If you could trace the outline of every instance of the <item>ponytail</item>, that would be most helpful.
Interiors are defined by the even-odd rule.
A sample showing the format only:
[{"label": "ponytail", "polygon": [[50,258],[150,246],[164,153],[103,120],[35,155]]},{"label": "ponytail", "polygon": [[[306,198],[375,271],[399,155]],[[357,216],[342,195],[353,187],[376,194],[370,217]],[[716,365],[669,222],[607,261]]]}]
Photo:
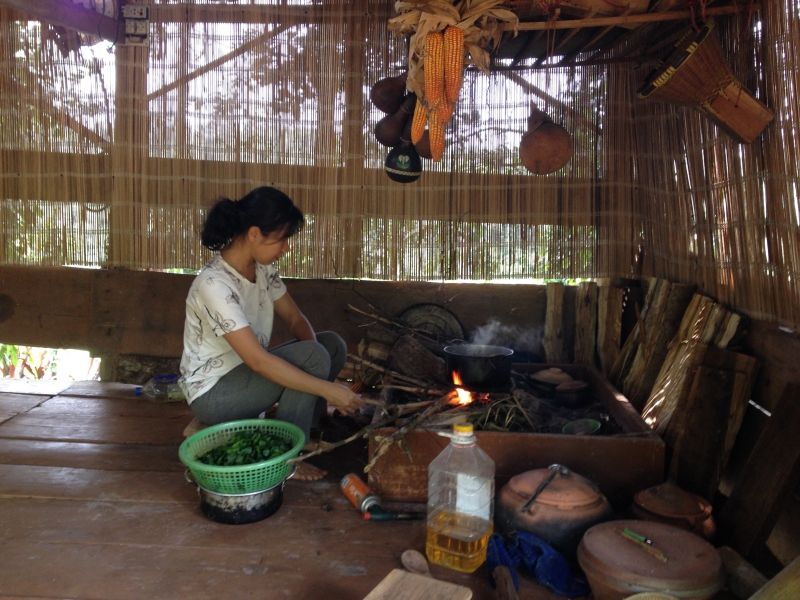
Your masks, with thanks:
[{"label": "ponytail", "polygon": [[289,197],[275,188],[263,186],[255,189],[238,201],[234,201],[224,198],[215,203],[206,217],[201,234],[201,244],[213,251],[221,250],[237,237],[245,233],[253,226],[258,227],[263,235],[267,236],[277,231],[284,231],[286,239],[301,231],[304,224],[304,215],[293,203]]}]

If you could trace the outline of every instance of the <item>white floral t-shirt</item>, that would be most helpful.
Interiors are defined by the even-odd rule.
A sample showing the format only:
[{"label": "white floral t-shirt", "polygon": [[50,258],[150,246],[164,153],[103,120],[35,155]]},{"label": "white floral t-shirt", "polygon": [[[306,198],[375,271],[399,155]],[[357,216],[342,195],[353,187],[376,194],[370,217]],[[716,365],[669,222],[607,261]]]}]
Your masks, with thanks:
[{"label": "white floral t-shirt", "polygon": [[220,378],[243,362],[224,338],[225,334],[248,326],[252,328],[261,346],[266,350],[271,336],[274,318],[274,302],[286,294],[286,288],[274,266],[256,264],[256,283],[250,282],[225,262],[218,253],[203,268],[192,283],[186,302],[186,317],[184,333],[184,349],[180,366],[181,376],[179,382],[189,403],[213,387]]}]

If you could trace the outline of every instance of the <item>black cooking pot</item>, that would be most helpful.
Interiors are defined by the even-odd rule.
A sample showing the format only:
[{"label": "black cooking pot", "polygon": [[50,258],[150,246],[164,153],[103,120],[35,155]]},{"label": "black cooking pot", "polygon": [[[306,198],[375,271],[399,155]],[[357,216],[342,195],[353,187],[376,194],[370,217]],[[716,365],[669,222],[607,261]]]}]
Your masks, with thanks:
[{"label": "black cooking pot", "polygon": [[460,343],[456,343],[444,348],[448,375],[457,372],[463,386],[474,391],[479,391],[506,388],[509,384],[514,350],[499,346]]},{"label": "black cooking pot", "polygon": [[211,491],[199,485],[191,476],[189,468],[185,472],[185,477],[188,482],[196,486],[199,494],[201,511],[206,517],[214,521],[225,524],[244,524],[256,522],[272,516],[282,504],[285,481],[294,475],[294,471],[284,480],[266,490],[244,494],[225,494]]}]

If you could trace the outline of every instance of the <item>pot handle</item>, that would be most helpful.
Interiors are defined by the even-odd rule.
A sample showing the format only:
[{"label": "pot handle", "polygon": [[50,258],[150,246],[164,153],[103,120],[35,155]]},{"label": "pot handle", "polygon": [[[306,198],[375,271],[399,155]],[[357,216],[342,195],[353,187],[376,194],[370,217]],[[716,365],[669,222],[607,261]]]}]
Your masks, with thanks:
[{"label": "pot handle", "polygon": [[538,487],[533,494],[523,505],[519,510],[519,512],[526,512],[530,506],[539,495],[559,473],[564,476],[570,475],[571,471],[565,466],[556,463],[551,465],[548,468],[551,472],[543,482]]},{"label": "pot handle", "polygon": [[189,468],[187,468],[184,473],[184,476],[187,482],[195,486],[195,487],[199,487],[193,476],[191,473]]}]

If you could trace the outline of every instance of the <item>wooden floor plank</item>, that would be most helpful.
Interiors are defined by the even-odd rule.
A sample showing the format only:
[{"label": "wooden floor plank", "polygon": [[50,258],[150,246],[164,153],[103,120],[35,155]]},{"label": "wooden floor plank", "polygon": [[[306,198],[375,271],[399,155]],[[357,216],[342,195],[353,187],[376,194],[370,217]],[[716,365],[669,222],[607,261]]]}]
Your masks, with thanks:
[{"label": "wooden floor plank", "polygon": [[3,411],[18,413],[25,412],[41,404],[53,396],[48,395],[30,394],[0,393],[0,407]]},{"label": "wooden floor plank", "polygon": [[6,421],[23,412],[27,412],[50,398],[48,395],[22,394],[6,393],[0,393],[0,423]]},{"label": "wooden floor plank", "polygon": [[[162,473],[138,471],[103,471],[70,468],[10,465],[0,464],[0,498],[49,498],[71,500],[136,503],[145,502],[164,504],[199,504],[197,488],[185,479],[183,472]],[[308,508],[319,507],[326,504],[331,507],[346,510],[353,509],[335,482],[324,480],[310,483],[287,481],[284,492],[284,506]]]},{"label": "wooden floor plank", "polygon": [[0,438],[0,455],[5,465],[21,465],[44,466],[116,471],[141,471],[182,472],[185,468],[178,458],[178,443],[167,445],[150,445],[99,443],[53,442],[46,440],[25,440]]},{"label": "wooden floor plank", "polygon": [[74,396],[100,397],[111,398],[129,398],[136,397],[135,390],[137,385],[113,382],[89,381],[76,381],[67,389],[59,393]]},{"label": "wooden floor plank", "polygon": [[[362,466],[367,453],[364,444],[351,444],[318,459],[332,474],[318,482],[287,482],[281,510],[265,521],[239,526],[217,524],[202,516],[197,489],[185,480],[177,452],[191,414],[186,404],[158,405],[130,396],[131,386],[109,386],[87,381],[41,403],[29,393],[34,405],[0,425],[0,598],[107,600],[192,598],[198,600],[269,598],[357,600],[364,598],[392,569],[401,567],[399,556],[410,547],[424,552],[425,522],[365,522],[338,489],[341,475]],[[471,576],[432,566],[433,576],[471,588],[476,600],[495,598],[483,567]],[[556,596],[523,575],[521,596],[533,600],[556,600]],[[14,403],[0,394],[0,412]]]},{"label": "wooden floor plank", "polygon": [[183,440],[183,431],[187,424],[185,416],[169,418],[125,417],[81,415],[64,415],[54,418],[50,415],[24,413],[0,424],[0,438],[34,439],[60,441],[91,442],[109,442],[127,444],[170,444]]},{"label": "wooden floor plank", "polygon": [[42,380],[14,379],[4,378],[0,378],[0,393],[6,393],[25,394],[48,395],[52,396],[63,392],[71,387],[76,382],[72,381]]},{"label": "wooden floor plank", "polygon": [[[40,405],[28,412],[35,415],[74,415],[163,418],[182,418],[188,423],[194,416],[186,403],[172,403],[156,404],[140,396],[127,398],[101,397],[86,397],[67,395],[59,395],[48,399]],[[4,402],[0,397],[0,407]]]},{"label": "wooden floor plank", "polygon": [[[400,567],[399,555],[407,548],[424,549],[424,522],[365,523],[352,508],[326,512],[316,508],[281,508],[272,518],[242,526],[220,525],[202,517],[197,506],[182,505],[168,510],[153,504],[122,505],[112,502],[70,502],[38,499],[18,500],[2,499],[0,509],[0,596],[16,594],[22,596],[119,599],[146,598],[326,598],[342,600],[363,598],[391,569]],[[434,577],[471,588],[477,600],[495,598],[482,567],[470,576],[438,567],[431,567]],[[525,598],[556,598],[525,577],[522,581]]]}]

